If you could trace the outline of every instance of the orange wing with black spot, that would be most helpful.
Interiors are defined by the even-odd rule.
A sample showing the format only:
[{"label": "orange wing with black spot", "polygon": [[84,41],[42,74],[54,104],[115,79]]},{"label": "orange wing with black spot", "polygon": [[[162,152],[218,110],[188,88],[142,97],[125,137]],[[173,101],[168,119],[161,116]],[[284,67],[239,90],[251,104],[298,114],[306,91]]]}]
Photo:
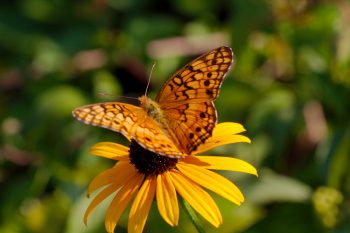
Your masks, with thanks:
[{"label": "orange wing with black spot", "polygon": [[[149,113],[148,109],[118,102],[102,103],[89,105],[78,108],[73,111],[73,116],[84,123],[98,126],[122,133],[126,137],[135,139],[140,145],[149,150],[162,155],[179,158],[192,153],[199,145],[204,143],[206,139],[210,137],[217,121],[216,111],[213,102],[217,97],[221,84],[233,61],[233,55],[231,49],[227,47],[220,47],[209,52],[203,55],[191,62],[175,73],[163,86],[156,98],[160,109],[156,106],[154,106],[159,114]],[[141,100],[148,100],[147,96]]]},{"label": "orange wing with black spot", "polygon": [[206,139],[210,137],[217,122],[217,113],[213,102],[218,96],[219,90],[223,81],[233,62],[233,55],[232,50],[228,47],[219,47],[197,58],[176,72],[163,86],[156,98],[156,100],[164,111],[172,136],[178,141],[180,148],[188,154],[195,150],[199,145],[204,143]]},{"label": "orange wing with black spot", "polygon": [[78,108],[73,111],[73,116],[84,123],[109,129],[120,133],[129,139],[133,138],[142,146],[151,151],[172,157],[180,158],[186,155],[179,150],[167,133],[163,128],[163,126],[148,116],[144,109],[133,105],[116,102],[108,102],[106,103],[101,103],[88,105]]}]

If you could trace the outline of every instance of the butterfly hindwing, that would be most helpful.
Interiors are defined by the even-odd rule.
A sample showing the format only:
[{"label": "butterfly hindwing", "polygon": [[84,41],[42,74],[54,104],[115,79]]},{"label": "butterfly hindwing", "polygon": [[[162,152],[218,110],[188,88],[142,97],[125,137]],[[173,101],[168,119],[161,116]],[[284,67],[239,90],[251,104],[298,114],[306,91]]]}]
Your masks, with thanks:
[{"label": "butterfly hindwing", "polygon": [[135,139],[140,145],[149,150],[154,152],[168,157],[177,158],[185,157],[187,154],[180,150],[179,149],[171,138],[169,134],[161,126],[155,127],[158,123],[149,117],[139,125],[135,133]]},{"label": "butterfly hindwing", "polygon": [[199,145],[204,143],[210,136],[216,124],[217,120],[216,111],[213,102],[203,102],[201,103],[185,103],[179,106],[175,109],[168,109],[166,112],[167,119],[169,120],[169,127],[174,134],[175,134],[182,149],[188,154],[196,150]]}]

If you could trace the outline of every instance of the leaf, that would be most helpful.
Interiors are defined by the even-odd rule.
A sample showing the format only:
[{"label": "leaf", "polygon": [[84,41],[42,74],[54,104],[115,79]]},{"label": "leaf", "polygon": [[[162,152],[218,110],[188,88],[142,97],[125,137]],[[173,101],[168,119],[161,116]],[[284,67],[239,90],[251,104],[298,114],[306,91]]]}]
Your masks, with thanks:
[{"label": "leaf", "polygon": [[312,192],[311,188],[305,184],[295,179],[282,175],[277,174],[270,170],[262,170],[260,173],[259,180],[256,185],[246,192],[247,194],[247,202],[253,202],[259,204],[265,204],[278,201],[300,202],[304,202],[308,200],[311,196]]}]

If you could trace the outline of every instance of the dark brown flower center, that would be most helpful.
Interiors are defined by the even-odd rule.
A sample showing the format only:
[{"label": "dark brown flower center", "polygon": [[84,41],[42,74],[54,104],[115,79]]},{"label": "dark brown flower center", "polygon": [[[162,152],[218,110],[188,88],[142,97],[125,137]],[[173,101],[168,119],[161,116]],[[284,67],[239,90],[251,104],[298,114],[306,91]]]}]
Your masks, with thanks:
[{"label": "dark brown flower center", "polygon": [[130,159],[130,163],[133,164],[136,169],[141,173],[145,174],[146,176],[151,175],[158,175],[164,173],[164,172],[172,169],[175,168],[178,161],[178,159],[166,157],[150,151],[145,149],[141,146],[134,140],[132,140],[130,146],[130,154],[129,152]]}]

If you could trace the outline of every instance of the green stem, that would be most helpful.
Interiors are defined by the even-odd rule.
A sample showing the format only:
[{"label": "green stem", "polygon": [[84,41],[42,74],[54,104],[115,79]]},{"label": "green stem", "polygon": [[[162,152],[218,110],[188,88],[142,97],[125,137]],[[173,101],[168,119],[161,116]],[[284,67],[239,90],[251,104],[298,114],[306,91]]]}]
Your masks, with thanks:
[{"label": "green stem", "polygon": [[206,233],[204,227],[202,223],[193,209],[187,201],[182,198],[182,202],[183,206],[195,227],[199,233]]}]

